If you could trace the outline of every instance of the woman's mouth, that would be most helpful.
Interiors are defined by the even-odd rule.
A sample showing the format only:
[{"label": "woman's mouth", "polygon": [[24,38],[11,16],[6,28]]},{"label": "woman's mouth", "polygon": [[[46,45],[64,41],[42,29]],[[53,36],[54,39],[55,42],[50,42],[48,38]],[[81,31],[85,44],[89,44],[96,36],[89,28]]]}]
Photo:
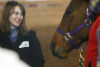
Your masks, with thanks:
[{"label": "woman's mouth", "polygon": [[20,20],[14,20],[18,23],[20,23],[22,21]]}]

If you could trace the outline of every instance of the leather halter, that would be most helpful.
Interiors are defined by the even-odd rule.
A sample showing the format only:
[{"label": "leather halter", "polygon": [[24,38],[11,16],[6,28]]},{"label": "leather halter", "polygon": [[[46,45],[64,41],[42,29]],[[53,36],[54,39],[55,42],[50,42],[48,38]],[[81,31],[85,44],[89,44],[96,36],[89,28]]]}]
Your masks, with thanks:
[{"label": "leather halter", "polygon": [[[58,31],[63,35],[65,39],[71,43],[76,49],[80,49],[74,42],[72,39],[72,35],[73,35],[86,26],[89,26],[91,29],[91,20],[90,19],[92,15],[92,12],[87,9],[87,18],[84,23],[71,32],[70,33],[66,33],[61,29],[58,27],[57,30]],[[84,50],[88,43],[83,47],[83,51]],[[90,21],[90,24],[87,24],[87,21]],[[67,39],[67,37],[68,37],[68,38]]]}]

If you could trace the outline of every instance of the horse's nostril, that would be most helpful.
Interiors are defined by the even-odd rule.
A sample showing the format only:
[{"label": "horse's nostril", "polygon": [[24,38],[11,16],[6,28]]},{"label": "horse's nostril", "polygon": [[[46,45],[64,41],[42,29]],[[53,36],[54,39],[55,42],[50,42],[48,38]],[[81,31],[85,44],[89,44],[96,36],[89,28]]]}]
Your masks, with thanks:
[{"label": "horse's nostril", "polygon": [[54,51],[55,47],[55,44],[53,43],[51,43],[50,46],[51,53],[55,56],[58,56],[57,52]]},{"label": "horse's nostril", "polygon": [[52,44],[51,42],[50,47],[51,52],[53,52],[55,48],[55,44],[53,42]]},{"label": "horse's nostril", "polygon": [[58,51],[59,52],[55,52],[54,48],[55,50],[55,43],[51,43],[50,46],[51,53],[55,56],[56,56],[62,59],[62,58],[66,58],[65,57],[61,57],[62,51],[64,50],[64,46],[61,47]]}]

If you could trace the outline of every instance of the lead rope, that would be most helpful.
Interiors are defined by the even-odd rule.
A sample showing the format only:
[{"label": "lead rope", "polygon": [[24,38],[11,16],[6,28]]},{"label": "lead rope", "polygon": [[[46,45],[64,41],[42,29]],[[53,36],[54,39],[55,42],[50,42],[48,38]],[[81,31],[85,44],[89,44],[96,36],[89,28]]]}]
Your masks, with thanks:
[{"label": "lead rope", "polygon": [[[83,51],[87,45],[88,43],[82,48],[78,49],[79,51],[79,67],[85,67],[84,64],[85,59],[84,59],[83,55]],[[90,17],[91,19],[92,13],[91,11],[87,9],[87,17],[86,21],[90,21],[91,23]],[[91,29],[91,26],[90,27]]]},{"label": "lead rope", "polygon": [[83,52],[83,49],[81,47],[79,50],[80,57],[79,58],[79,67],[84,67],[84,57],[82,56]]}]

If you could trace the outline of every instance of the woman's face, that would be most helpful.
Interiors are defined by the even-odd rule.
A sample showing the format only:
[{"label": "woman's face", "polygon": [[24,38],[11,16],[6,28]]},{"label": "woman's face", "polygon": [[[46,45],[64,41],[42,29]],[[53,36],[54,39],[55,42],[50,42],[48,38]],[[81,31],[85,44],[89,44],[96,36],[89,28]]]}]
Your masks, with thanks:
[{"label": "woman's face", "polygon": [[17,6],[14,8],[14,12],[10,15],[9,20],[11,24],[11,28],[14,28],[19,26],[23,19],[23,17],[21,9],[20,10],[19,6]]}]

